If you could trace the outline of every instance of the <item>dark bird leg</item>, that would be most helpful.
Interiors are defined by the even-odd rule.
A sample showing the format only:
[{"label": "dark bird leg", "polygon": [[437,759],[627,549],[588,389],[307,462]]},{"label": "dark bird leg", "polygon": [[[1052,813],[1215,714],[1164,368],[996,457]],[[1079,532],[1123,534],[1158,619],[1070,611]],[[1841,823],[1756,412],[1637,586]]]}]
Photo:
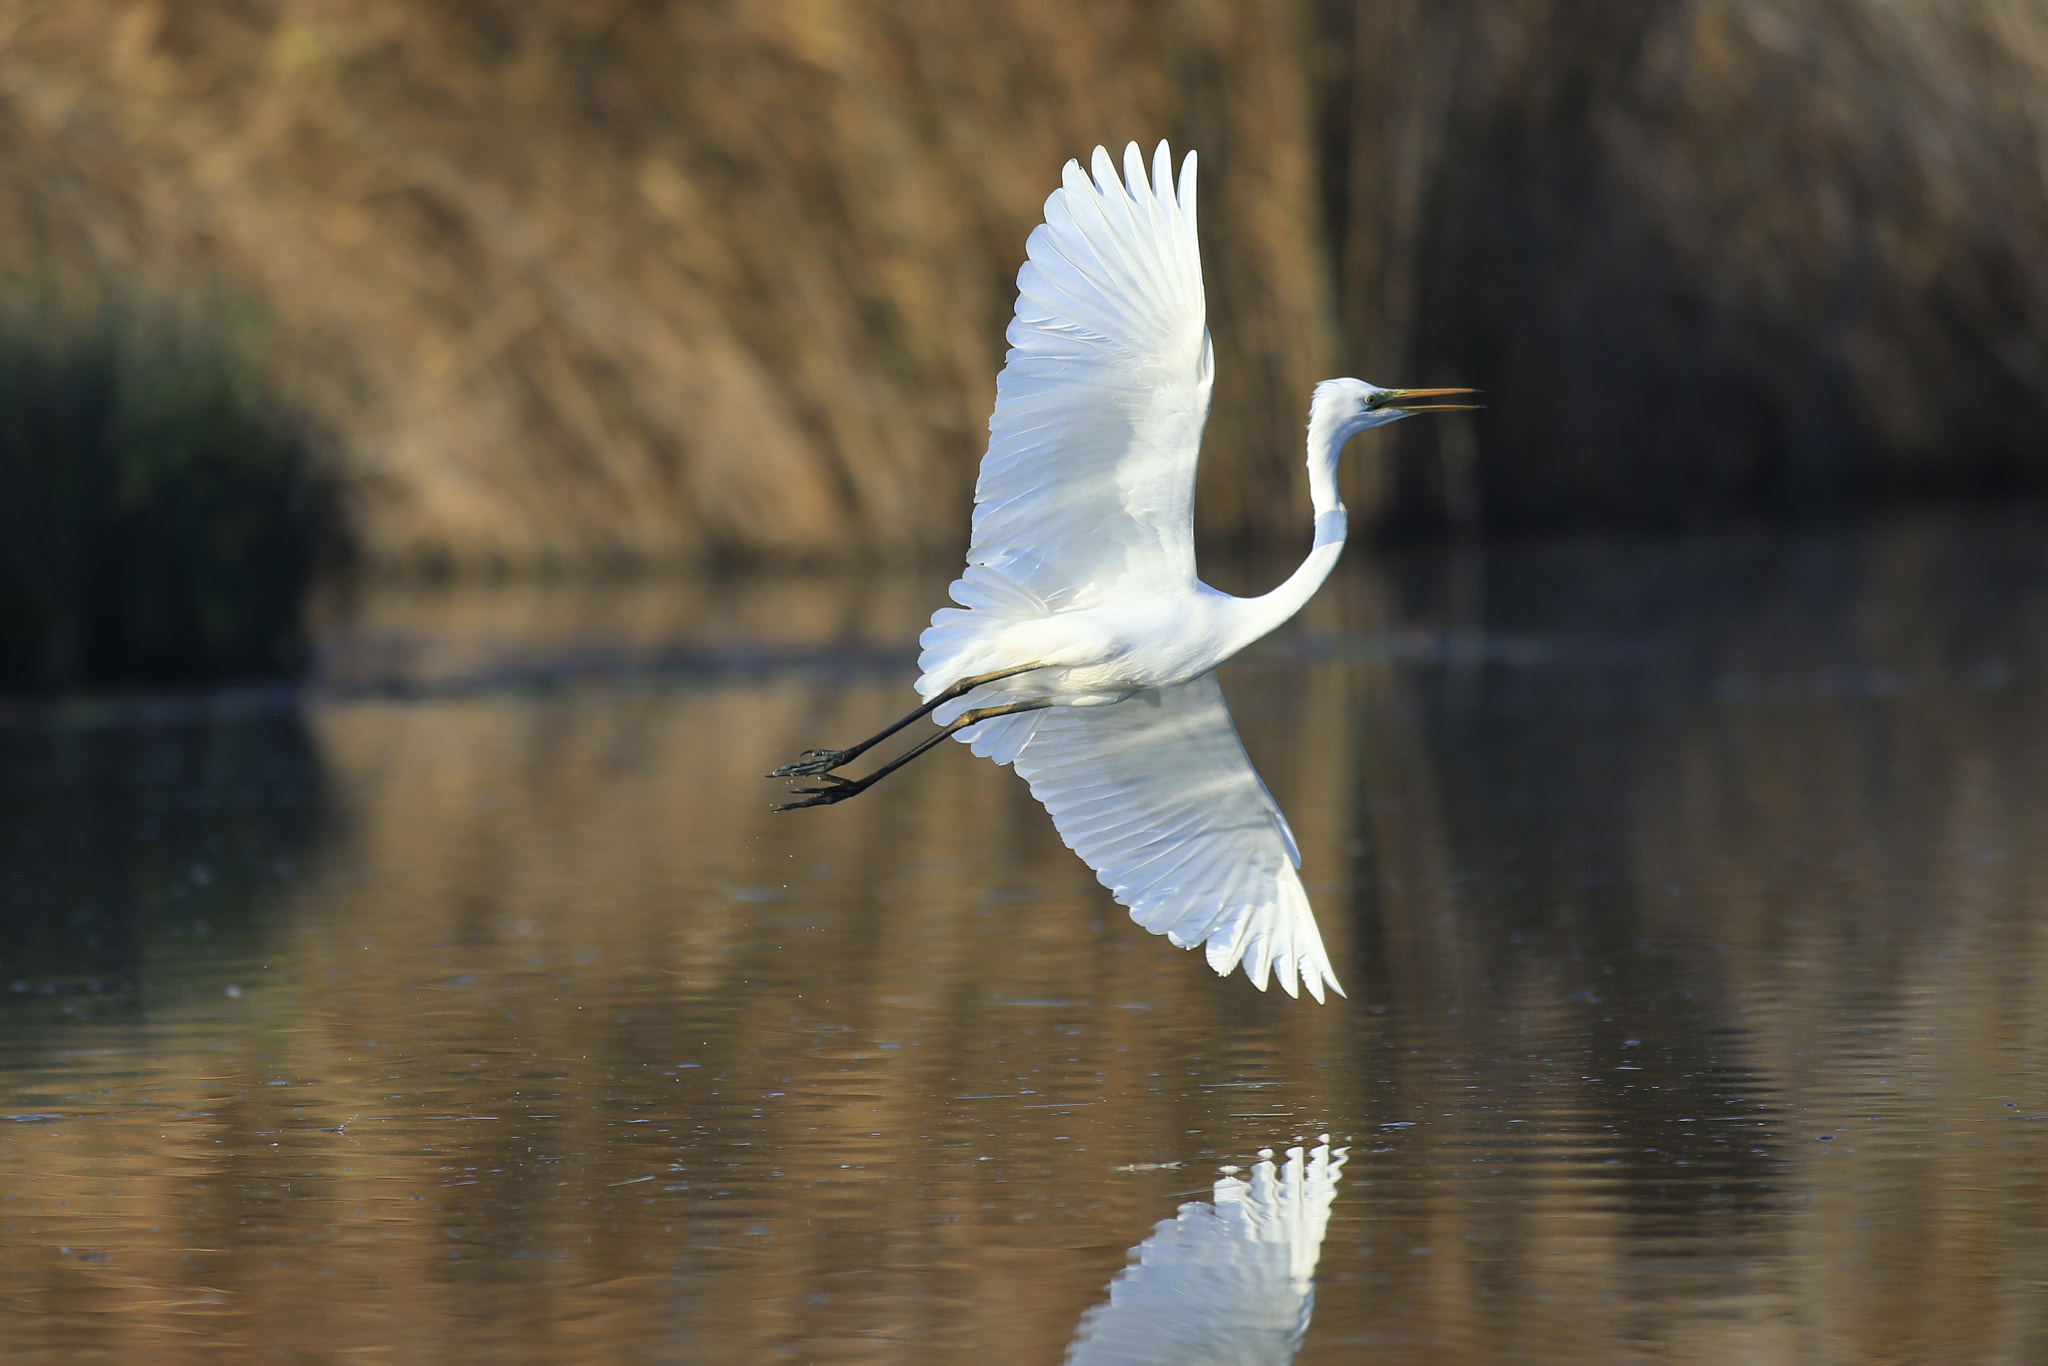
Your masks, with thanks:
[{"label": "dark bird leg", "polygon": [[821,775],[851,762],[869,749],[950,701],[965,695],[981,685],[1029,671],[1040,666],[1028,665],[964,679],[952,685],[893,724],[852,747],[840,750],[806,750],[797,760],[776,769],[767,777],[774,778]]},{"label": "dark bird leg", "polygon": [[861,779],[849,780],[828,772],[816,774],[829,786],[792,789],[794,793],[805,794],[802,799],[775,805],[772,809],[777,812],[836,803],[864,791],[882,778],[904,766],[956,732],[983,721],[997,717],[1046,708],[1054,704],[1044,700],[1029,700],[1010,704],[980,708],[966,712],[901,756]]}]

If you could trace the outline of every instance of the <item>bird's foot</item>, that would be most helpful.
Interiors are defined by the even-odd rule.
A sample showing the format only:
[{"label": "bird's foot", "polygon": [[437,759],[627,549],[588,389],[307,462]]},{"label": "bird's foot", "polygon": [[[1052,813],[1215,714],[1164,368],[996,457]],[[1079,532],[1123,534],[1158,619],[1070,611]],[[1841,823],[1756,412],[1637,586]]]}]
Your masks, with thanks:
[{"label": "bird's foot", "polygon": [[792,789],[795,794],[802,794],[801,799],[774,805],[771,809],[776,812],[833,804],[866,790],[873,778],[854,781],[829,773],[817,774],[828,786]]},{"label": "bird's foot", "polygon": [[823,775],[851,761],[857,755],[855,750],[829,750],[811,749],[803,752],[799,759],[776,769],[768,776],[772,778],[803,777]]}]

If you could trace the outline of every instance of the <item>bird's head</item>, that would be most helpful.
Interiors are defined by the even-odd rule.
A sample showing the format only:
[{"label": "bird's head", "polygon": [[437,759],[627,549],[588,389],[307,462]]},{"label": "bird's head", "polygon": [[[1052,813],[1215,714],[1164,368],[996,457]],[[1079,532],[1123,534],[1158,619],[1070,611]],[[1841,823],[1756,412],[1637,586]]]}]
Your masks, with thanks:
[{"label": "bird's head", "polygon": [[1311,411],[1311,427],[1324,427],[1338,434],[1341,440],[1378,426],[1382,426],[1415,413],[1471,410],[1479,405],[1460,403],[1436,403],[1428,400],[1477,392],[1466,388],[1427,388],[1415,389],[1383,388],[1352,377],[1324,381],[1315,387]]}]

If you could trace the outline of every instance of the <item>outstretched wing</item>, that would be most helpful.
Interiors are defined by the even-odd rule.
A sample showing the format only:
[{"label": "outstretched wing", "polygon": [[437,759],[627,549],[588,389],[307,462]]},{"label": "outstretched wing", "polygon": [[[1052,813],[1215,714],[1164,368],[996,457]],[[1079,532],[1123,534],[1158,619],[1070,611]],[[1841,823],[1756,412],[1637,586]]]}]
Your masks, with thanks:
[{"label": "outstretched wing", "polygon": [[1290,828],[1251,764],[1232,723],[1220,686],[1212,672],[1184,684],[1144,691],[1109,706],[1051,708],[973,727],[977,753],[990,746],[999,762],[1007,757],[1050,813],[1060,834],[1143,927],[1184,948],[1205,944],[1210,965],[1225,976],[1241,963],[1254,985],[1264,991],[1270,970],[1290,996],[1301,979],[1319,1002],[1326,984],[1341,993],[1297,872],[1299,857]]},{"label": "outstretched wing", "polygon": [[988,564],[1056,608],[1085,602],[1133,573],[1193,581],[1192,509],[1198,446],[1209,408],[1212,371],[1195,216],[1196,156],[1187,154],[1175,195],[1167,144],[1158,145],[1149,182],[1136,143],[1125,149],[1125,184],[1100,146],[1093,152],[1093,181],[1071,160],[1028,242],[1005,367],[999,376],[989,447],[980,467],[968,564]]}]

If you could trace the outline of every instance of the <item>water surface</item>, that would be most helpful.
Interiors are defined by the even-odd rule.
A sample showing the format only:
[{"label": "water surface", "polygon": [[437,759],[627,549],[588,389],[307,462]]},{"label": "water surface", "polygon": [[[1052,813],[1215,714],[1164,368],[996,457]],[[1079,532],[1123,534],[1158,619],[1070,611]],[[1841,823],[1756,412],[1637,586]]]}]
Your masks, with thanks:
[{"label": "water surface", "polygon": [[852,803],[771,817],[765,770],[807,746],[853,739],[905,705],[915,633],[944,576],[368,591],[333,628],[316,685],[11,709],[0,718],[0,1309],[10,1360],[1058,1362],[1143,1359],[1130,1315],[1198,1302],[1209,1344],[1302,1363],[2048,1361],[2048,525],[2018,512],[1929,518],[1834,531],[1353,555],[1305,617],[1224,675],[1246,742],[1301,839],[1306,880],[1349,998],[1323,1007],[1253,990],[1137,929],[1067,852],[1015,777],[949,746]]}]

